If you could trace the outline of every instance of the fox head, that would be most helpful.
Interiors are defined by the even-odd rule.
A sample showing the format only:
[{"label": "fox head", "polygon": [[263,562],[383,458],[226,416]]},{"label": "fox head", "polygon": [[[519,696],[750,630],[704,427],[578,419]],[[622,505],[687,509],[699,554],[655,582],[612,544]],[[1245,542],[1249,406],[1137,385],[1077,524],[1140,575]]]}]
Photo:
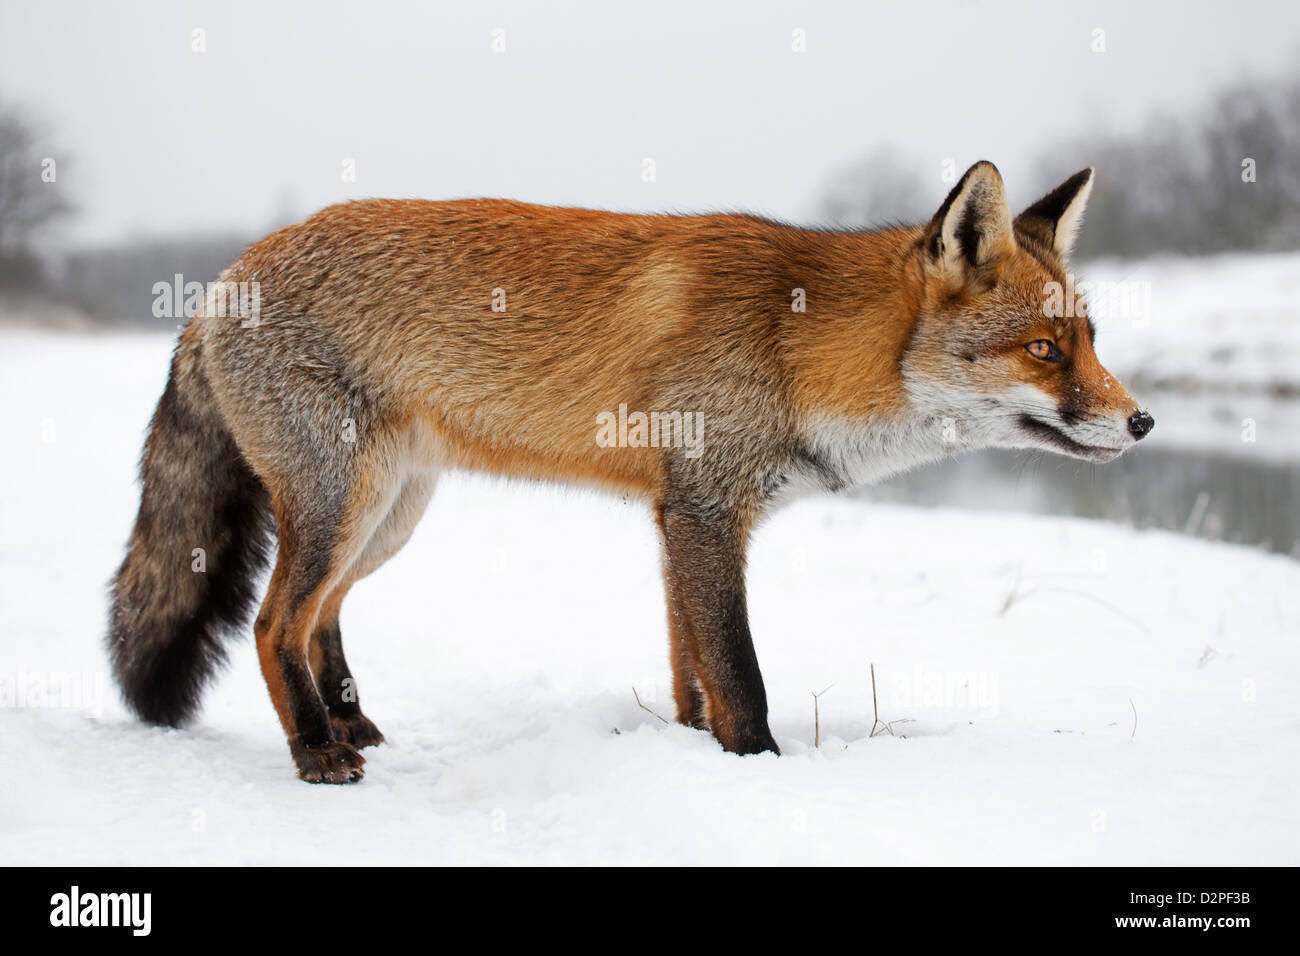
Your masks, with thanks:
[{"label": "fox head", "polygon": [[939,420],[950,419],[955,441],[966,446],[1044,449],[1096,462],[1112,461],[1153,429],[1153,419],[1100,363],[1094,350],[1095,329],[1065,270],[1092,184],[1091,168],[1076,174],[1013,219],[1009,211],[1000,172],[989,162],[978,162],[968,170],[921,233],[919,250],[920,308],[902,363],[907,394],[914,407]]}]

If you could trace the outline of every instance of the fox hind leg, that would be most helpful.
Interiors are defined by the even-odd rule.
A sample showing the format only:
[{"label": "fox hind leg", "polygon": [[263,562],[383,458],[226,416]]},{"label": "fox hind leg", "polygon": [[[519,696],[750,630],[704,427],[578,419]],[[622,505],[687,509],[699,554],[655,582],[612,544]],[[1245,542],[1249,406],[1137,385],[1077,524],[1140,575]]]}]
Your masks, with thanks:
[{"label": "fox hind leg", "polygon": [[[277,528],[280,540],[279,554],[269,590],[254,626],[259,662],[274,706],[284,730],[300,777],[310,782],[344,783],[361,779],[364,761],[352,746],[337,741],[307,661],[307,643],[319,613],[333,542],[329,539],[330,529],[318,529],[315,534],[299,532],[282,508],[277,508]],[[325,562],[312,558],[312,554],[325,555]]]},{"label": "fox hind leg", "polygon": [[338,739],[309,661],[310,644],[328,599],[360,555],[397,497],[399,483],[393,476],[395,449],[376,435],[341,468],[300,469],[294,482],[267,481],[277,525],[279,554],[268,592],[255,625],[259,661],[300,777],[310,782],[345,783],[361,779],[364,760],[351,743]]},{"label": "fox hind leg", "polygon": [[436,485],[437,472],[424,472],[407,479],[388,512],[373,533],[365,546],[326,600],[312,635],[309,650],[309,660],[316,684],[325,705],[335,738],[358,749],[383,743],[385,737],[361,709],[356,682],[351,673],[343,651],[339,616],[342,604],[353,584],[379,568],[405,545],[425,510]]},{"label": "fox hind leg", "polygon": [[330,615],[323,611],[310,639],[309,662],[317,688],[325,705],[334,738],[359,749],[384,743],[384,736],[369,718],[362,712],[355,680],[350,671],[343,651],[337,609]]}]

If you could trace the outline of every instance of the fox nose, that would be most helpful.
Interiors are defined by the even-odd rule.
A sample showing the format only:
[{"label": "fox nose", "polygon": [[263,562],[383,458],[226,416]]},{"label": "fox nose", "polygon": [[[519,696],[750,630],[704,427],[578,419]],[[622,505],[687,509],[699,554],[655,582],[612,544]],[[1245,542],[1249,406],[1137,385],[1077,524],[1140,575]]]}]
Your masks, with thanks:
[{"label": "fox nose", "polygon": [[1128,427],[1130,432],[1135,439],[1139,440],[1146,436],[1154,427],[1154,419],[1147,411],[1138,411],[1131,416],[1128,421]]}]

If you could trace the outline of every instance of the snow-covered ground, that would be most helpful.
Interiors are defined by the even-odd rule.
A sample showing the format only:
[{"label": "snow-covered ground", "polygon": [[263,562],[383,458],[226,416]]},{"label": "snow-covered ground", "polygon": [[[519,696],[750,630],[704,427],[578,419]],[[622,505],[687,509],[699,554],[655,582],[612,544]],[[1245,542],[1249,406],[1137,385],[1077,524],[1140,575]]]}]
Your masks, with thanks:
[{"label": "snow-covered ground", "polygon": [[[728,756],[705,734],[665,723],[636,704],[671,715],[666,630],[653,527],[641,509],[610,498],[468,477],[446,479],[410,546],[354,592],[342,618],[345,641],[366,710],[388,737],[355,787],[314,787],[297,781],[247,637],[232,647],[233,666],[211,690],[199,723],[181,732],[145,727],[128,718],[108,680],[102,646],[105,583],[115,567],[136,506],[135,465],[143,429],[164,381],[170,341],[148,336],[72,337],[0,332],[0,404],[6,416],[0,510],[0,859],[10,863],[423,863],[1300,864],[1300,821],[1295,813],[1300,699],[1300,562],[1254,551],[1075,520],[906,509],[832,498],[802,502],[761,528],[752,551],[749,603],[782,758]],[[894,730],[873,735],[871,664],[875,664],[880,716]],[[813,691],[820,697],[821,748],[813,748]]]}]

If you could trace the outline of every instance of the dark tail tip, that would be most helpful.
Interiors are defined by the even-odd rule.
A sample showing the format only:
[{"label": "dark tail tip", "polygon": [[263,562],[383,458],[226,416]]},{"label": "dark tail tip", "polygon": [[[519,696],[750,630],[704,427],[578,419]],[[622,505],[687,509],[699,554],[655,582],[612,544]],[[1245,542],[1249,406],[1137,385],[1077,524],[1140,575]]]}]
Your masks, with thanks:
[{"label": "dark tail tip", "polygon": [[198,711],[204,687],[224,661],[224,651],[212,636],[191,625],[172,630],[159,629],[158,634],[167,638],[160,641],[125,629],[114,629],[109,636],[114,674],[125,702],[140,719],[152,724],[177,727],[189,722]]}]

